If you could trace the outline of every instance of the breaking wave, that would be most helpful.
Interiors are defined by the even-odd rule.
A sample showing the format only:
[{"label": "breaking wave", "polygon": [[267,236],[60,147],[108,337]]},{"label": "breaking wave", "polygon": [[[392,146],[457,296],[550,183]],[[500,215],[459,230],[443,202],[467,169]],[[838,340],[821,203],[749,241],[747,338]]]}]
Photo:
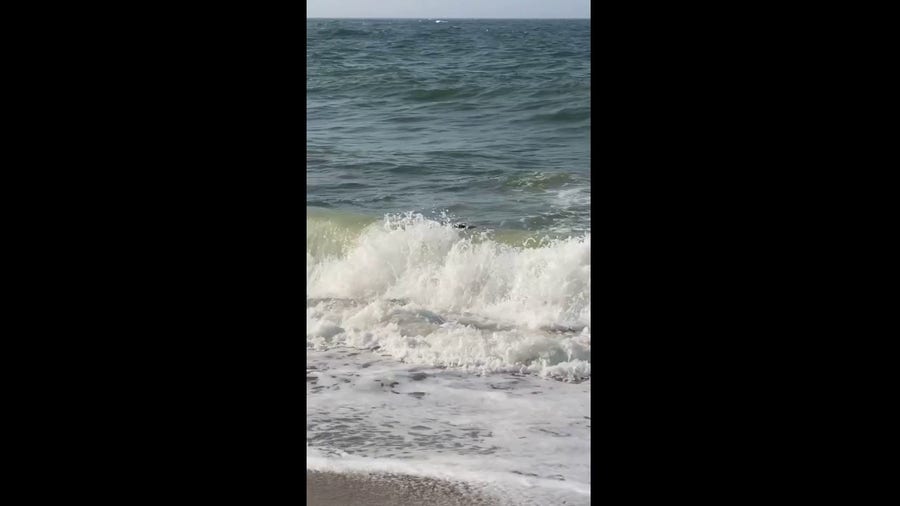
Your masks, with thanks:
[{"label": "breaking wave", "polygon": [[566,238],[508,236],[500,232],[464,229],[447,218],[435,220],[416,214],[386,215],[381,221],[330,210],[308,208],[307,223],[307,347],[319,349],[341,346],[375,349],[405,361],[463,368],[484,372],[506,371],[536,374],[571,381],[590,378],[590,234]]}]

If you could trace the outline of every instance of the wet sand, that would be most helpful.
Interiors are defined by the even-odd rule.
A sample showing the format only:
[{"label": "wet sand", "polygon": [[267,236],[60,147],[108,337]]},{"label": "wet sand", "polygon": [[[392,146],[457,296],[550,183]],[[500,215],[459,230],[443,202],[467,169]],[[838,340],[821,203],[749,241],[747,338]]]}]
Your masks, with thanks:
[{"label": "wet sand", "polygon": [[349,506],[356,505],[379,506],[462,506],[466,505],[479,506],[497,506],[498,502],[474,491],[466,484],[405,475],[340,473],[307,471],[307,505],[312,506]]}]

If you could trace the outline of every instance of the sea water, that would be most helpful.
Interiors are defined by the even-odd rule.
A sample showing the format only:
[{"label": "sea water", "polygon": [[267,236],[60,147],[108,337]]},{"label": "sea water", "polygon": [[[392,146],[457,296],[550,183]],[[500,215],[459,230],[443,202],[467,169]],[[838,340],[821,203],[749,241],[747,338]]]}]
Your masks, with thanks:
[{"label": "sea water", "polygon": [[309,19],[307,23],[307,462],[310,469],[404,472],[467,481],[516,504],[587,503],[590,499],[591,287],[590,146],[590,20],[341,20]]}]

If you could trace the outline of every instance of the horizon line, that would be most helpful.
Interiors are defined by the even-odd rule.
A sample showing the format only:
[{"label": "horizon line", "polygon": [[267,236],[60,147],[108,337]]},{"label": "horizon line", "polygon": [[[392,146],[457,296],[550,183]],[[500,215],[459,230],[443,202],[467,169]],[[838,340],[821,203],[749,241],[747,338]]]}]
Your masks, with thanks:
[{"label": "horizon line", "polygon": [[474,18],[466,17],[349,17],[345,16],[339,17],[307,16],[307,19],[375,19],[382,20],[405,19],[429,19],[466,20],[479,20],[486,19],[509,20],[590,20],[590,17],[580,18],[582,17],[571,18],[567,17],[549,18],[515,18],[493,17],[478,17]]}]

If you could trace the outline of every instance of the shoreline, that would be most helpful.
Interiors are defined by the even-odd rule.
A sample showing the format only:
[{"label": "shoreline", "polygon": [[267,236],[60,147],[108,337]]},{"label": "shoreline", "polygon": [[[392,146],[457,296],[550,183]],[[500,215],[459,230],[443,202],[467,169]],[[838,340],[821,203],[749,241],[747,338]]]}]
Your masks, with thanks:
[{"label": "shoreline", "polygon": [[496,500],[471,489],[467,484],[417,476],[382,473],[345,473],[307,470],[306,481],[306,497],[308,506],[340,506],[358,504],[373,506],[418,506],[424,504],[431,506],[495,506],[501,504]]}]

